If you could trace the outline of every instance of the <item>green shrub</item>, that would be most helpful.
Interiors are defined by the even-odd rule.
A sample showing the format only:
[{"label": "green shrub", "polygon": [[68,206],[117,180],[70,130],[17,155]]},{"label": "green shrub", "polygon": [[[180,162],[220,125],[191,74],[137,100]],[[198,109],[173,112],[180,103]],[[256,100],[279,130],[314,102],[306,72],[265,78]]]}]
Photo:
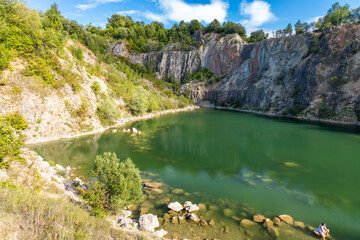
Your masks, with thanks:
[{"label": "green shrub", "polygon": [[95,81],[94,81],[91,87],[91,88],[96,95],[98,95],[100,92],[101,88],[99,82]]},{"label": "green shrub", "polygon": [[99,119],[104,126],[107,125],[112,125],[114,124],[116,119],[120,117],[120,113],[116,106],[109,100],[108,99],[104,99],[97,108],[96,113],[99,118]]},{"label": "green shrub", "polygon": [[20,131],[26,129],[27,125],[24,118],[20,114],[16,113],[15,114],[11,114],[5,117],[0,116],[0,168],[6,168],[8,165],[8,163],[3,162],[3,159],[8,157],[12,158],[18,156],[20,152],[20,148],[24,145],[23,144],[24,139],[20,132]]},{"label": "green shrub", "polygon": [[0,44],[0,70],[4,69],[8,67],[10,62],[10,56],[11,56],[8,50],[6,49],[4,44]]},{"label": "green shrub", "polygon": [[148,105],[147,92],[144,88],[140,87],[139,87],[137,88],[136,88],[135,92],[132,98],[128,104],[128,106],[133,115],[141,115],[145,113],[148,109]]},{"label": "green shrub", "polygon": [[96,180],[88,190],[83,191],[82,196],[89,205],[94,215],[102,215],[109,211],[115,213],[122,209],[123,207],[131,205],[143,200],[142,183],[139,173],[139,171],[129,157],[124,161],[120,161],[117,157],[115,153],[106,152],[103,156],[97,155],[95,162],[95,166],[92,172],[92,176],[96,178]]},{"label": "green shrub", "polygon": [[79,46],[75,46],[75,45],[74,43],[71,47],[71,54],[76,58],[81,61],[82,59],[83,61],[83,49]]}]

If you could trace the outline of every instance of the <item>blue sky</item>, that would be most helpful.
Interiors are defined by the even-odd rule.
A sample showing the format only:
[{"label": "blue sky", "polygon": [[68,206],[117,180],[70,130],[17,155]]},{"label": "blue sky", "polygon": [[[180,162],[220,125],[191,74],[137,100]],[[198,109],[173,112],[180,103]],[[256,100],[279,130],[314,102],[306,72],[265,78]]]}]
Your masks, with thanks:
[{"label": "blue sky", "polygon": [[[158,21],[163,22],[166,28],[181,20],[189,21],[192,19],[198,19],[205,25],[216,18],[221,22],[229,20],[241,23],[246,27],[248,33],[254,30],[263,29],[267,32],[279,29],[283,29],[289,23],[293,24],[299,19],[302,21],[309,21],[317,17],[325,15],[327,11],[336,1],[324,0],[221,0],[56,0],[62,15],[69,19],[75,20],[84,25],[91,23],[96,26],[100,26],[105,28],[108,17],[115,13],[131,16],[135,20],[143,21],[147,23],[154,21]],[[28,6],[38,10],[44,11],[50,7],[52,1],[26,0]],[[356,8],[360,6],[360,0],[349,0],[345,1],[338,1],[341,4],[350,4],[351,8]]]}]

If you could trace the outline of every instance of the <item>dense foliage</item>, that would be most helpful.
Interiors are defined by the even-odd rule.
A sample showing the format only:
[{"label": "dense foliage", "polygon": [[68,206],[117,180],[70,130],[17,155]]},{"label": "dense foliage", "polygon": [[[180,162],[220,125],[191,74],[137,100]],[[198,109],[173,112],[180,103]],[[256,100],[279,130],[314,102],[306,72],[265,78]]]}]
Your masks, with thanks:
[{"label": "dense foliage", "polygon": [[[315,32],[322,32],[325,28],[333,26],[337,26],[345,24],[360,24],[360,7],[354,9],[350,9],[350,5],[346,4],[342,6],[337,2],[332,5],[332,6],[324,17],[318,19],[318,21],[309,23],[298,20],[294,25],[294,29],[296,34],[300,34],[308,32],[311,30]],[[280,37],[288,35],[292,35],[293,29],[290,22],[285,29],[281,30],[277,30],[276,33],[273,33],[274,37]]]},{"label": "dense foliage", "polygon": [[187,22],[182,21],[178,24],[174,24],[171,28],[167,29],[164,28],[163,24],[156,21],[146,25],[144,22],[134,22],[130,16],[122,16],[118,14],[114,14],[108,19],[108,23],[105,30],[89,25],[85,28],[90,32],[101,36],[110,37],[117,39],[126,39],[128,43],[128,47],[131,51],[142,52],[157,51],[162,49],[169,43],[180,43],[174,46],[169,50],[190,50],[194,47],[199,47],[201,44],[197,38],[196,33],[202,30],[206,32],[214,32],[228,34],[237,33],[244,37],[245,35],[245,28],[240,24],[229,21],[225,22],[221,25],[216,19],[206,27],[201,24],[198,20],[194,20]]},{"label": "dense foliage", "polygon": [[96,179],[88,190],[83,191],[82,196],[89,205],[93,213],[98,216],[102,216],[109,212],[116,212],[122,209],[123,207],[131,205],[143,199],[142,184],[138,169],[137,169],[129,157],[126,161],[121,161],[117,158],[115,153],[111,153],[107,152],[102,156],[96,156],[95,165],[92,175]]},{"label": "dense foliage", "polygon": [[10,114],[6,116],[0,116],[0,168],[4,168],[7,167],[7,163],[3,162],[3,158],[12,158],[18,156],[20,152],[20,148],[23,146],[23,142],[24,138],[21,134],[21,131],[27,128],[27,124],[24,118],[18,113],[13,113],[15,114]]}]

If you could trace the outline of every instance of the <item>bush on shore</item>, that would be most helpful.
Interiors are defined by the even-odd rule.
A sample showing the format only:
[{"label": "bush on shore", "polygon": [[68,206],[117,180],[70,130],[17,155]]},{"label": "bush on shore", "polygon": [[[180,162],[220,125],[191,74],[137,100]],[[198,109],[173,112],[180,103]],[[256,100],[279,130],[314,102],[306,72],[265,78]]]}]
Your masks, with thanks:
[{"label": "bush on shore", "polygon": [[131,159],[129,158],[124,161],[120,161],[117,157],[115,153],[106,152],[103,156],[97,155],[95,162],[95,166],[92,175],[96,180],[93,182],[88,190],[82,190],[82,196],[91,208],[93,216],[103,216],[110,212],[111,213],[115,213],[125,207],[136,203],[143,200],[142,184],[138,169],[135,166]]}]

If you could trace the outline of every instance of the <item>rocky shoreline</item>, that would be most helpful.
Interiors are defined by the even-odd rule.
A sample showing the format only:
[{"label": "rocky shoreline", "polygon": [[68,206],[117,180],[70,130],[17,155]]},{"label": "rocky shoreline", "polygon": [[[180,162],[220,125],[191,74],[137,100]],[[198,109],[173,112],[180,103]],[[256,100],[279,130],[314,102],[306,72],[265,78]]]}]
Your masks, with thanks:
[{"label": "rocky shoreline", "polygon": [[176,113],[181,112],[192,111],[196,109],[199,109],[200,107],[195,105],[191,105],[193,106],[190,106],[178,109],[171,110],[167,110],[154,113],[150,113],[140,116],[121,118],[117,121],[115,125],[97,129],[96,130],[87,132],[70,135],[65,135],[60,137],[52,138],[51,137],[25,141],[25,144],[29,145],[59,140],[62,139],[66,139],[79,137],[94,134],[103,132],[110,129],[120,127],[128,123],[135,121],[148,119],[156,117],[162,115]]}]

